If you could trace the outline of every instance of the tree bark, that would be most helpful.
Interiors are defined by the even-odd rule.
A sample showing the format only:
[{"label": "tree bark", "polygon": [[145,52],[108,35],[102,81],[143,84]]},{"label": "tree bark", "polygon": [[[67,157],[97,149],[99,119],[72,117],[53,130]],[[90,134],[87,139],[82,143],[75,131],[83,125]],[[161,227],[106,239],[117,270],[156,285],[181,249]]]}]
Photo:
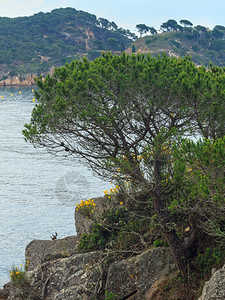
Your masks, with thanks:
[{"label": "tree bark", "polygon": [[166,237],[167,241],[169,245],[177,267],[181,274],[185,276],[186,272],[186,268],[184,258],[185,253],[183,245],[176,233],[175,229],[171,228],[171,222],[169,214],[166,208],[166,206],[161,196],[161,162],[159,158],[155,158],[154,169],[155,188],[151,193],[151,197],[153,200],[154,207],[157,214],[160,222],[163,228],[163,231]]}]

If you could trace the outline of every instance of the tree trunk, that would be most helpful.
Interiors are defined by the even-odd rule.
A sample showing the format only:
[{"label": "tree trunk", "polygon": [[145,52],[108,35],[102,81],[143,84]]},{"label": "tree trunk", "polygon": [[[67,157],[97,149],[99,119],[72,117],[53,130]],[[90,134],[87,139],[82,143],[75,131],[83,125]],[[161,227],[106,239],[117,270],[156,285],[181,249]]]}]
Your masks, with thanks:
[{"label": "tree trunk", "polygon": [[163,231],[166,237],[167,241],[169,245],[177,267],[181,274],[185,276],[186,270],[186,268],[184,258],[185,253],[184,252],[184,247],[176,233],[175,229],[171,228],[171,222],[169,214],[166,208],[166,206],[161,196],[161,163],[159,158],[155,158],[154,168],[154,172],[155,186],[154,191],[151,192],[151,197],[153,200],[154,207],[157,214],[160,222],[163,228]]}]

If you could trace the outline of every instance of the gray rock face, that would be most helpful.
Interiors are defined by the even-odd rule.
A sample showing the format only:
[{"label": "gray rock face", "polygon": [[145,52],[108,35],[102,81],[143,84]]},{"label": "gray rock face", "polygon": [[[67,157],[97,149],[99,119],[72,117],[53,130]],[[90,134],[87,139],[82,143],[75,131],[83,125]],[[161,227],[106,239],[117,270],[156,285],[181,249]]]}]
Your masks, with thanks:
[{"label": "gray rock face", "polygon": [[203,289],[202,296],[198,299],[201,300],[224,300],[225,298],[225,264],[222,269],[220,269],[213,274],[209,281],[206,282]]},{"label": "gray rock face", "polygon": [[[68,258],[59,259],[55,261],[43,263],[42,265],[28,273],[28,279],[31,284],[33,294],[43,299],[66,300],[70,300],[79,299],[83,300],[96,299],[104,299],[104,291],[112,292],[117,295],[117,299],[122,299],[134,295],[136,300],[148,299],[149,290],[154,282],[162,277],[166,276],[176,268],[168,250],[169,249],[156,248],[147,251],[138,256],[115,263],[111,265],[108,272],[106,272],[104,277],[101,269],[103,258],[104,258],[100,252],[94,252],[74,255]],[[106,285],[101,295],[101,288],[105,280]]]},{"label": "gray rock face", "polygon": [[[103,263],[107,255],[101,252],[93,252],[81,254],[77,254],[64,258],[59,258],[39,264],[37,267],[27,272],[27,277],[29,284],[28,290],[24,291],[29,295],[26,299],[60,300],[104,300],[105,291],[111,292],[118,296],[116,299],[134,299],[138,300],[147,299],[152,299],[149,293],[152,285],[165,276],[169,275],[175,268],[173,260],[168,249],[158,248],[153,248],[135,257],[112,263],[108,268],[103,268]],[[8,290],[8,300],[17,300],[20,293],[10,282]]]},{"label": "gray rock face", "polygon": [[81,254],[76,254],[70,257],[56,260],[44,263],[37,268],[27,273],[28,279],[32,288],[31,295],[32,293],[42,299],[48,300],[49,299],[86,299],[95,299],[90,297],[94,291],[93,287],[98,283],[98,277],[95,269],[98,268],[98,264],[101,260],[101,255],[95,251],[91,253]]},{"label": "gray rock face", "polygon": [[[46,241],[34,240],[27,246],[25,256],[29,263],[27,275],[28,284],[25,290],[16,288],[12,282],[6,285],[5,290],[8,295],[8,300],[17,300],[20,293],[28,295],[23,299],[64,300],[105,300],[105,291],[115,293],[117,299],[123,299],[148,300],[153,299],[150,290],[160,280],[174,271],[175,265],[171,256],[168,248],[154,248],[132,258],[120,260],[115,257],[113,259],[109,253],[100,252],[78,253],[77,248],[77,244],[80,238],[83,233],[89,233],[93,222],[78,212],[75,212],[77,233],[78,235],[52,241]],[[107,199],[99,198],[95,198],[96,208],[92,216],[97,216],[100,211],[104,211],[110,208]]]},{"label": "gray rock face", "polygon": [[65,257],[68,257],[76,253],[77,240],[77,236],[70,236],[62,239],[50,240],[34,240],[29,243],[26,248],[25,253],[25,257],[26,261],[29,261],[28,268],[28,270],[32,270],[38,266],[42,263],[47,261]]},{"label": "gray rock face", "polygon": [[130,296],[135,295],[135,299],[150,299],[148,295],[152,285],[155,282],[161,278],[168,275],[175,270],[175,265],[170,253],[169,249],[157,248],[153,248],[135,257],[121,261],[112,265],[109,270],[107,278],[106,290],[114,293],[120,297],[117,299],[127,299],[126,297]]}]

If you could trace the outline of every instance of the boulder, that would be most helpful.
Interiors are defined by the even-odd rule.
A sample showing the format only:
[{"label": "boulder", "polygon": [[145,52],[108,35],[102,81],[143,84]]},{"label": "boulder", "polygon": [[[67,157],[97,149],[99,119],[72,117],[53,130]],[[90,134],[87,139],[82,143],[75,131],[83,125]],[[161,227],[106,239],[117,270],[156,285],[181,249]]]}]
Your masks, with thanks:
[{"label": "boulder", "polygon": [[32,74],[28,74],[24,77],[18,76],[7,76],[9,77],[5,79],[0,81],[0,86],[29,86],[34,85],[36,84],[34,78],[37,77],[37,74],[31,75]]},{"label": "boulder", "polygon": [[225,264],[224,266],[213,274],[209,281],[206,282],[203,289],[202,294],[202,296],[198,299],[201,300],[224,300],[225,298]]},{"label": "boulder", "polygon": [[0,289],[0,300],[5,300],[6,298],[6,297],[5,293],[3,289]]},{"label": "boulder", "polygon": [[83,299],[81,300],[95,299],[94,295],[99,279],[99,264],[101,261],[101,254],[98,252],[91,252],[93,253],[77,254],[70,257],[47,262],[44,263],[32,271],[27,272],[27,276],[30,286],[30,296],[34,295],[38,298],[48,300],[52,299],[56,300],[63,299]]},{"label": "boulder", "polygon": [[151,249],[137,256],[127,259],[118,262],[111,265],[108,272],[106,286],[105,290],[113,293],[117,295],[118,299],[132,299],[133,296],[135,300],[144,299],[149,300],[154,298],[151,298],[151,288],[154,283],[163,279],[170,274],[175,270],[175,265],[172,257],[170,252],[168,248],[159,247]]},{"label": "boulder", "polygon": [[42,263],[47,261],[65,257],[69,257],[77,252],[76,248],[77,244],[78,241],[77,236],[70,236],[62,239],[48,240],[34,240],[29,243],[26,248],[25,253],[25,257],[26,261],[29,261],[28,268],[28,270],[31,270],[37,267]]}]

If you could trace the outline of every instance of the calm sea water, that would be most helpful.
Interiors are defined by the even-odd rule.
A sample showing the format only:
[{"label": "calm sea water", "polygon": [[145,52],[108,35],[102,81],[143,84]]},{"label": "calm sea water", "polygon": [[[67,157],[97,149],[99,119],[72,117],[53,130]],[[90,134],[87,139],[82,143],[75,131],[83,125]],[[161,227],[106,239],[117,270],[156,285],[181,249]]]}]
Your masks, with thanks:
[{"label": "calm sea water", "polygon": [[103,190],[108,187],[108,184],[93,176],[91,171],[74,159],[65,159],[53,157],[42,149],[36,149],[31,145],[25,142],[22,133],[24,123],[29,122],[32,110],[35,104],[33,101],[34,95],[31,88],[10,88],[8,89],[0,88],[0,206],[0,288],[9,280],[9,271],[12,266],[20,266],[24,261],[24,254],[26,245],[33,239],[50,239],[51,235],[57,232],[59,238],[76,234],[74,222],[74,211],[75,203],[79,203],[83,199],[94,197],[101,195]]}]

